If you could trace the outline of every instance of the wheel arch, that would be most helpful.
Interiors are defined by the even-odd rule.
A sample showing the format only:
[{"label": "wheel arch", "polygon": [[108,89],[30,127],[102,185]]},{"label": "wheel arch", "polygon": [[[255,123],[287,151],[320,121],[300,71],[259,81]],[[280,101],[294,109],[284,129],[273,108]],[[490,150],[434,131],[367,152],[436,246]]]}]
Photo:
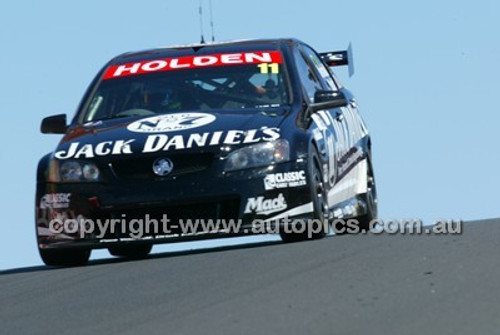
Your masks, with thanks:
[{"label": "wheel arch", "polygon": [[47,180],[47,173],[49,166],[50,160],[52,156],[52,152],[44,156],[39,160],[37,168],[37,182],[43,182]]}]

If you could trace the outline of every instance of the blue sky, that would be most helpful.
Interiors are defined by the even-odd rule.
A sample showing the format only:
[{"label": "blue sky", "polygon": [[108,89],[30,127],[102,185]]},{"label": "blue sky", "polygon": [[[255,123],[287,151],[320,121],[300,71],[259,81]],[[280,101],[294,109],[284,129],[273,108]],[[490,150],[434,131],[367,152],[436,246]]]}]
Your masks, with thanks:
[{"label": "blue sky", "polygon": [[[429,223],[438,218],[476,219],[500,216],[500,208],[497,203],[500,180],[497,169],[500,164],[496,151],[497,125],[500,120],[498,104],[500,70],[499,1],[424,1],[407,2],[383,0],[377,1],[268,1],[256,0],[249,2],[213,0],[216,40],[269,37],[296,37],[307,42],[320,51],[344,48],[351,42],[354,46],[356,75],[349,79],[344,69],[337,71],[345,85],[356,94],[362,113],[371,131],[374,144],[374,161],[379,193],[381,218],[421,218]],[[62,113],[72,116],[85,89],[97,71],[113,56],[126,51],[199,41],[198,1],[115,1],[41,1],[5,0],[0,2],[0,109],[2,113],[0,186],[1,229],[4,233],[0,249],[0,269],[41,264],[37,253],[33,220],[36,164],[39,158],[54,148],[60,136],[39,134],[39,123],[44,116]],[[205,20],[205,34],[209,36],[208,16]],[[169,250],[170,246],[162,246],[159,250]],[[184,244],[175,248],[191,247]]]}]

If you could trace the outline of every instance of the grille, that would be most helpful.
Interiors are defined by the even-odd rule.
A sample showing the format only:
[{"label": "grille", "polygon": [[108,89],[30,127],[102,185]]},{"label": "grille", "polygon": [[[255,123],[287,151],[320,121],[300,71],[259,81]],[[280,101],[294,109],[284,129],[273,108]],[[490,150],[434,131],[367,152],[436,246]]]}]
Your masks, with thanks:
[{"label": "grille", "polygon": [[[220,201],[191,204],[186,204],[174,206],[170,206],[147,208],[120,210],[116,210],[103,215],[101,214],[101,219],[110,218],[122,219],[126,221],[137,220],[142,224],[147,225],[146,220],[156,220],[159,222],[158,226],[159,231],[148,230],[143,227],[145,236],[161,235],[166,233],[162,231],[163,227],[161,221],[166,214],[169,220],[168,228],[173,233],[182,233],[181,228],[179,224],[179,220],[185,220],[189,219],[194,220],[231,220],[229,219],[237,220],[239,213],[240,200],[238,196]],[[116,227],[112,234],[108,232],[105,238],[130,237],[129,225],[120,225]],[[203,225],[199,225],[196,233],[202,232]]]},{"label": "grille", "polygon": [[126,159],[116,160],[111,163],[113,171],[118,178],[127,180],[148,179],[168,179],[203,171],[209,168],[214,159],[214,154],[186,154],[184,155],[174,155],[162,156],[170,159],[173,163],[174,167],[171,173],[164,177],[157,176],[153,171],[153,162],[160,157],[150,157],[135,159]]}]

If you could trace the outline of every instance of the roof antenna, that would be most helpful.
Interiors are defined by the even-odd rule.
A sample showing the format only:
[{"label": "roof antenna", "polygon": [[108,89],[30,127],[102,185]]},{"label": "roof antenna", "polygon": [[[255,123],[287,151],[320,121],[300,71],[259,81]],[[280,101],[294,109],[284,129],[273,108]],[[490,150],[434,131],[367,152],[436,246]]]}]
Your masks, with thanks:
[{"label": "roof antenna", "polygon": [[203,29],[203,23],[202,6],[202,0],[200,0],[199,3],[199,10],[200,24],[201,42],[199,43],[204,44],[205,44]]},{"label": "roof antenna", "polygon": [[211,28],[212,42],[215,42],[214,31],[213,15],[212,6],[212,0],[209,0],[210,14],[210,24]]}]

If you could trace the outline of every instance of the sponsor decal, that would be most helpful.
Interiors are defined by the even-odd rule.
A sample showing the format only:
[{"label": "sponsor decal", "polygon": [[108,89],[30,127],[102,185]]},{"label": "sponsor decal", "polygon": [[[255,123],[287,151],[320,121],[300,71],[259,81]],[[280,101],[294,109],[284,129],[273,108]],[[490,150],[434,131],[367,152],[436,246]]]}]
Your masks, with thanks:
[{"label": "sponsor decal", "polygon": [[78,142],[72,142],[67,149],[63,150],[57,151],[54,156],[58,159],[81,158],[92,158],[101,156],[116,155],[128,154],[132,154],[131,144],[136,140],[130,138],[129,140],[107,141],[101,142],[97,144],[81,144]]},{"label": "sponsor decal", "polygon": [[194,56],[188,56],[176,58],[170,58],[156,59],[110,66],[106,71],[103,77],[104,80],[134,75],[185,69],[213,67],[218,66],[224,66],[269,63],[282,63],[281,53],[277,51],[258,51],[260,52],[228,53]]},{"label": "sponsor decal", "polygon": [[263,195],[256,198],[248,198],[244,214],[245,213],[247,214],[254,213],[258,215],[267,215],[287,209],[287,204],[283,195],[284,194],[279,194],[277,198],[266,199]]},{"label": "sponsor decal", "polygon": [[[171,136],[164,134],[157,134],[149,135],[144,143],[140,153],[168,152],[174,150],[180,150],[198,147],[200,148],[209,146],[228,145],[250,144],[265,141],[273,141],[280,138],[280,132],[279,128],[271,128],[263,127],[263,128],[244,131],[240,130],[219,131],[200,133],[193,133],[186,135],[175,135]],[[132,146],[136,139],[130,139],[128,140],[106,141],[95,144],[82,144],[78,142],[72,142],[67,148],[60,150],[55,153],[55,157],[62,160],[69,159],[92,158],[113,155],[129,155],[134,153]]]},{"label": "sponsor decal", "polygon": [[158,133],[180,131],[199,127],[207,125],[215,121],[216,117],[212,114],[200,113],[194,113],[191,112],[187,113],[182,113],[168,114],[146,118],[132,123],[127,128],[128,130],[133,132],[148,133]]},{"label": "sponsor decal", "polygon": [[342,175],[349,171],[353,166],[359,162],[364,159],[364,152],[360,149],[358,147],[354,147],[356,148],[351,149],[346,156],[348,157],[344,158],[338,168],[338,171],[339,175]]},{"label": "sponsor decal", "polygon": [[53,193],[51,194],[46,194],[41,197],[40,204],[40,209],[58,209],[69,208],[70,202],[71,193]]},{"label": "sponsor decal", "polygon": [[296,216],[308,213],[312,213],[314,210],[313,203],[311,202],[306,204],[305,204],[291,209],[287,211],[265,220],[265,222],[271,222],[283,218]]},{"label": "sponsor decal", "polygon": [[277,189],[297,187],[306,185],[306,180],[305,171],[301,170],[301,171],[286,172],[282,173],[269,174],[265,176],[264,181],[264,185],[266,190],[272,190]]}]

